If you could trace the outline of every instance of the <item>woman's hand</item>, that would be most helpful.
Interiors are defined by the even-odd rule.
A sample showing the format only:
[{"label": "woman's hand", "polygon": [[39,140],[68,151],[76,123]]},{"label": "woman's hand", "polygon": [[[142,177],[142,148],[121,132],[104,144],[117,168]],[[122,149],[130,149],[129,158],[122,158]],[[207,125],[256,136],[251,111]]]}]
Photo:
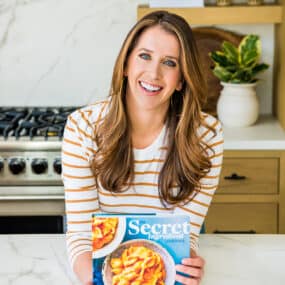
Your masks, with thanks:
[{"label": "woman's hand", "polygon": [[[196,285],[200,284],[202,278],[204,273],[204,268],[205,262],[203,258],[199,256],[198,256],[194,253],[191,258],[186,258],[182,260],[182,264],[180,264],[176,265],[176,270],[178,271],[176,275],[176,281],[186,285]],[[182,275],[178,274],[180,272],[184,274]]]}]

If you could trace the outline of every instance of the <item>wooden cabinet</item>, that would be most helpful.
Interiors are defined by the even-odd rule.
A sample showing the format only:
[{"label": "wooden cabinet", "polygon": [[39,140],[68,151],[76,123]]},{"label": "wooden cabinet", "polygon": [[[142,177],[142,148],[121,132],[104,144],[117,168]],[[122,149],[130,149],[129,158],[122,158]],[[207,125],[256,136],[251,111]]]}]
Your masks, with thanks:
[{"label": "wooden cabinet", "polygon": [[225,151],[225,156],[220,179],[220,183],[205,221],[207,233],[258,233],[262,234],[285,233],[285,191],[284,187],[285,165],[285,151]]},{"label": "wooden cabinet", "polygon": [[213,203],[210,208],[206,221],[206,233],[243,233],[248,234],[252,233],[265,234],[274,234],[278,233],[278,203],[238,203],[230,202],[228,203]]},{"label": "wooden cabinet", "polygon": [[221,174],[220,183],[217,193],[220,194],[271,194],[278,193],[279,167],[279,158],[250,157],[246,157],[230,158],[225,157]]},{"label": "wooden cabinet", "polygon": [[[245,233],[251,232],[260,233],[280,233],[285,234],[285,150],[249,150],[234,150],[225,152],[225,156],[220,184],[206,219],[206,232],[210,233],[214,232]],[[275,57],[274,78],[273,107],[272,114],[277,117],[281,125],[285,129],[285,18],[285,0],[276,5],[265,5],[253,7],[245,6],[190,8],[170,8],[165,10],[181,15],[191,24],[203,25],[226,24],[259,24],[270,23],[276,26],[274,59]],[[139,6],[137,12],[138,19],[146,14],[161,8],[150,8],[146,6]]]}]

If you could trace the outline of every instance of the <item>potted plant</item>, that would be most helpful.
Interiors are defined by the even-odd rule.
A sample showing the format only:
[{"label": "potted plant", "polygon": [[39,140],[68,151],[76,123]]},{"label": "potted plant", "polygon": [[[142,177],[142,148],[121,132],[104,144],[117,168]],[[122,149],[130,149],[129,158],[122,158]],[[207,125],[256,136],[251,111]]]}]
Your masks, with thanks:
[{"label": "potted plant", "polygon": [[217,105],[217,113],[219,118],[223,123],[225,125],[242,127],[252,125],[257,120],[259,111],[259,105],[256,94],[256,84],[258,80],[256,77],[257,74],[267,69],[269,65],[265,63],[260,63],[261,49],[261,42],[258,35],[248,35],[243,38],[238,47],[226,41],[223,42],[221,51],[214,51],[209,54],[215,64],[213,70],[213,74],[219,78],[223,87]]}]

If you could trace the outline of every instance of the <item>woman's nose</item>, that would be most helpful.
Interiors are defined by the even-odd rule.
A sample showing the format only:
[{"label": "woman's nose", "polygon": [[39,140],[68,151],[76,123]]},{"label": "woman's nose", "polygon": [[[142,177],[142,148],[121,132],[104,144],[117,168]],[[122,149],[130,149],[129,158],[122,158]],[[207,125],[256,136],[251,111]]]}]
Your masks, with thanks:
[{"label": "woman's nose", "polygon": [[153,61],[150,65],[149,68],[149,72],[153,80],[154,79],[159,79],[161,76],[161,67],[159,62],[157,62]]}]

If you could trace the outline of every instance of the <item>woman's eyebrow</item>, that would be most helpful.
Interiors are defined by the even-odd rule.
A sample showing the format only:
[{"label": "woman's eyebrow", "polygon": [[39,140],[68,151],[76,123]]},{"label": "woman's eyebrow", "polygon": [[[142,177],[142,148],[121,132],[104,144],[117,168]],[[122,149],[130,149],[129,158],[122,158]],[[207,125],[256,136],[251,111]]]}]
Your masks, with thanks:
[{"label": "woman's eyebrow", "polygon": [[[146,48],[141,48],[137,50],[140,51],[138,52],[143,51],[150,53],[153,53],[153,51]],[[167,58],[174,59],[174,60],[178,61],[178,58],[174,56],[166,55],[165,58]]]},{"label": "woman's eyebrow", "polygon": [[167,58],[173,59],[177,61],[178,61],[178,58],[174,56],[164,56]]},{"label": "woman's eyebrow", "polygon": [[145,48],[141,48],[137,50],[139,51],[143,51],[151,53],[153,53],[153,51]]}]

